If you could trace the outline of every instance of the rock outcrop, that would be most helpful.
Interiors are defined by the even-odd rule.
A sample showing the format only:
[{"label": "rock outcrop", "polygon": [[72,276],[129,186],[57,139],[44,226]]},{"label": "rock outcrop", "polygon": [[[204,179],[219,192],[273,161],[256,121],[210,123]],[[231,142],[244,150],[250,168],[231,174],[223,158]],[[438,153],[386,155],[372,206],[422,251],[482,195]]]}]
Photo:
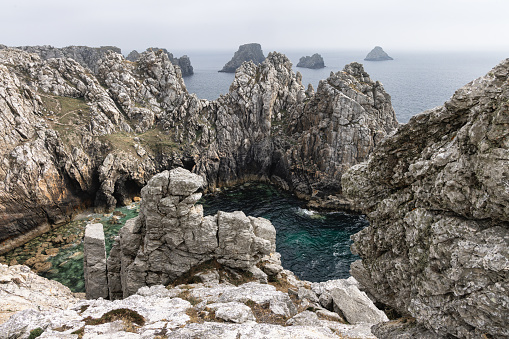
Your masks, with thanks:
[{"label": "rock outcrop", "polygon": [[53,226],[67,221],[74,212],[89,206],[107,210],[131,200],[154,174],[176,167],[187,168],[207,180],[207,190],[251,180],[270,181],[309,200],[312,204],[333,207],[343,206],[340,177],[347,168],[365,159],[377,142],[398,125],[388,96],[379,82],[373,82],[359,64],[351,64],[321,83],[316,92],[303,88],[300,73],[294,74],[290,61],[282,54],[272,53],[258,66],[251,62],[245,63],[238,69],[229,93],[213,101],[201,100],[187,92],[180,69],[174,66],[163,50],[143,52],[137,62],[127,62],[120,54],[110,51],[99,60],[95,76],[71,58],[42,60],[39,56],[15,49],[2,49],[0,53],[0,111],[0,221],[0,253]]},{"label": "rock outcrop", "polygon": [[[163,48],[152,47],[145,50],[148,52],[156,52],[161,49],[166,54],[174,66],[179,66],[181,70],[182,76],[186,77],[194,74],[194,70],[191,64],[191,62],[188,56],[184,55],[179,58],[174,57],[172,53],[168,52],[167,50]],[[126,59],[132,62],[135,62],[139,60],[141,56],[141,54],[135,50],[133,50],[127,55]]]},{"label": "rock outcrop", "polygon": [[235,53],[231,60],[225,64],[225,66],[218,72],[233,73],[245,62],[252,61],[256,66],[264,61],[265,57],[261,48],[261,45],[257,43],[251,43],[239,46],[239,49]]},{"label": "rock outcrop", "polygon": [[388,55],[380,46],[376,46],[373,50],[371,50],[365,58],[364,60],[367,61],[380,61],[393,60],[393,58]]},{"label": "rock outcrop", "polygon": [[324,61],[321,55],[316,53],[311,56],[309,56],[301,57],[296,67],[308,68],[313,69],[317,69],[324,68],[325,66]]},{"label": "rock outcrop", "polygon": [[[361,255],[362,261],[352,264],[351,272],[372,296],[379,301],[392,307],[403,315],[414,317],[418,324],[434,332],[436,337],[477,338],[481,337],[508,338],[509,298],[509,192],[507,188],[509,173],[509,58],[485,75],[461,88],[442,106],[415,116],[405,125],[401,126],[395,134],[381,142],[367,162],[353,167],[342,179],[344,193],[368,216],[370,226],[354,236],[353,251]],[[379,333],[388,338],[395,338],[389,327],[381,325]]]},{"label": "rock outcrop", "polygon": [[213,259],[228,267],[248,270],[258,263],[263,256],[275,251],[275,228],[268,220],[261,218],[247,217],[241,212],[226,213],[220,212],[213,216],[203,216],[203,206],[194,204],[201,198],[201,193],[194,192],[204,185],[203,178],[180,167],[169,171],[165,171],[154,176],[141,191],[142,200],[140,214],[137,218],[129,220],[121,230],[119,239],[115,242],[108,260],[108,281],[112,298],[126,297],[135,293],[140,287],[161,284],[167,285],[188,271],[194,266]]}]

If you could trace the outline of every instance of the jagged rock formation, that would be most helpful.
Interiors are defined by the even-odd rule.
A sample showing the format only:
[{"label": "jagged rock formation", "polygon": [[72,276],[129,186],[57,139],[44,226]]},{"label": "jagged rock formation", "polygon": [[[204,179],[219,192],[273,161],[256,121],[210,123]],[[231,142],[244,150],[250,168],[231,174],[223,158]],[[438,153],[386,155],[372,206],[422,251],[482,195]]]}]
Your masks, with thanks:
[{"label": "jagged rock formation", "polygon": [[[509,161],[509,58],[485,75],[460,89],[442,106],[415,116],[392,136],[384,140],[375,150],[368,162],[355,166],[343,176],[343,190],[368,216],[371,225],[353,237],[355,242],[352,249],[362,257],[362,262],[353,263],[351,272],[376,299],[394,308],[402,314],[414,317],[419,324],[434,332],[436,337],[478,338],[483,336],[501,338],[509,338],[507,323],[509,316],[509,193],[507,189]],[[379,333],[388,338],[396,337],[388,327],[381,326]]]},{"label": "jagged rock formation", "polygon": [[324,68],[325,66],[324,61],[321,55],[316,53],[311,56],[309,56],[301,57],[296,67],[308,68],[313,69],[317,69]]},{"label": "jagged rock formation", "polygon": [[[261,218],[247,217],[241,212],[226,213],[222,211],[213,216],[203,216],[203,206],[194,204],[201,198],[201,193],[194,192],[204,185],[203,178],[180,167],[169,171],[165,171],[154,176],[142,190],[142,200],[140,214],[137,218],[129,220],[121,230],[119,239],[115,242],[108,260],[108,281],[111,298],[126,297],[135,293],[140,287],[158,284],[168,284],[187,272],[194,266],[213,259],[226,266],[248,270],[258,263],[261,257],[275,251],[275,228],[268,220]],[[95,274],[91,271],[89,275],[93,280]],[[95,252],[92,247],[89,252]]]},{"label": "jagged rock formation", "polygon": [[[0,324],[4,323],[11,316],[16,312],[28,309],[37,309],[40,311],[49,311],[53,312],[66,309],[71,305],[79,301],[79,298],[71,292],[69,288],[55,281],[46,279],[33,272],[26,266],[19,265],[11,266],[0,264]],[[3,337],[6,332],[0,332]]]},{"label": "jagged rock formation", "polygon": [[144,52],[136,63],[128,62],[119,54],[110,51],[98,62],[97,75],[93,75],[72,59],[55,59],[43,60],[38,56],[14,49],[0,50],[0,112],[0,218],[3,222],[0,231],[0,253],[24,241],[20,236],[33,236],[54,224],[66,222],[75,210],[94,205],[98,208],[110,209],[133,198],[153,174],[176,167],[183,167],[205,177],[208,190],[250,180],[270,181],[311,201],[315,204],[336,207],[342,204],[340,177],[346,168],[365,159],[376,143],[397,126],[389,97],[378,82],[372,82],[359,64],[352,64],[320,84],[316,92],[304,89],[299,72],[295,74],[287,57],[272,52],[262,64],[244,63],[237,72],[229,93],[214,101],[200,100],[187,92],[180,70],[172,64],[163,50]]},{"label": "jagged rock formation", "polygon": [[388,55],[380,46],[376,46],[373,50],[371,50],[365,58],[364,60],[367,61],[378,61],[393,60],[393,58]]},{"label": "jagged rock formation", "polygon": [[241,66],[243,62],[252,61],[256,66],[264,61],[265,57],[261,48],[261,45],[256,43],[251,43],[239,46],[239,49],[235,53],[231,60],[225,64],[225,66],[218,72],[234,73]]},{"label": "jagged rock formation", "polygon": [[[110,51],[112,51],[120,54],[121,52],[120,48],[112,46],[91,47],[85,46],[69,46],[61,48],[46,45],[44,46],[20,46],[15,48],[31,53],[37,54],[44,60],[52,58],[70,58],[76,61],[84,67],[90,69],[93,73],[97,73],[98,64],[99,60],[103,57]],[[9,48],[0,44],[0,49]]]},{"label": "jagged rock formation", "polygon": [[[162,48],[153,47],[148,49],[145,51],[149,52],[153,51],[154,52],[161,50],[166,53],[169,59],[173,65],[179,66],[181,70],[182,76],[186,77],[194,74],[194,70],[191,64],[191,62],[188,56],[184,55],[179,58],[174,57],[172,53],[168,52],[166,49]],[[126,59],[132,62],[137,62],[142,55],[135,50],[133,50],[127,55]]]}]

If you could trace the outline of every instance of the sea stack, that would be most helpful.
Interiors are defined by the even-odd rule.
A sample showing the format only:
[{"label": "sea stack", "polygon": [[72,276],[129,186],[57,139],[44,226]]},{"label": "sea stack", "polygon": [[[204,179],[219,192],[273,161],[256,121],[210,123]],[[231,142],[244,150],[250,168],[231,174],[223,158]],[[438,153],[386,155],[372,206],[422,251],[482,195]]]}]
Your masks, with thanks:
[{"label": "sea stack", "polygon": [[298,67],[314,69],[318,69],[323,68],[325,67],[324,62],[324,61],[321,55],[317,53],[316,53],[311,56],[309,56],[301,57],[297,66]]},{"label": "sea stack", "polygon": [[393,58],[388,55],[380,46],[375,46],[368,54],[364,60],[367,61],[378,61],[393,60]]},{"label": "sea stack", "polygon": [[227,63],[225,65],[219,72],[231,73],[235,73],[236,69],[245,61],[253,61],[257,65],[261,63],[266,59],[261,48],[261,44],[255,43],[240,45],[238,51],[234,55],[232,59]]}]

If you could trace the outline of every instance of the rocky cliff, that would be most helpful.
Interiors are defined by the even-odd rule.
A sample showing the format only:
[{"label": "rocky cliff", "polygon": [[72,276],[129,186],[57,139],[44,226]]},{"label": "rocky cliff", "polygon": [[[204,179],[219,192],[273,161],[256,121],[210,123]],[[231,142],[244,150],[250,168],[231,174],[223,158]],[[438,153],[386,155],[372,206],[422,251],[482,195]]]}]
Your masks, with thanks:
[{"label": "rocky cliff", "polygon": [[314,69],[318,69],[326,67],[325,66],[324,61],[321,55],[316,53],[311,56],[309,56],[301,57],[297,66],[298,67]]},{"label": "rocky cliff", "polygon": [[[37,54],[44,60],[52,58],[70,58],[76,61],[84,67],[90,69],[93,73],[97,73],[98,61],[109,51],[113,51],[117,53],[121,53],[120,48],[112,46],[91,47],[85,46],[69,46],[61,48],[46,45],[44,46],[20,46],[15,48],[31,53]],[[0,44],[0,49],[9,48]]]},{"label": "rocky cliff", "polygon": [[[369,216],[370,226],[353,237],[355,243],[351,249],[362,257],[362,261],[352,264],[351,272],[376,299],[395,308],[401,314],[414,317],[417,323],[431,331],[429,337],[488,338],[508,338],[509,298],[509,182],[509,58],[485,75],[460,89],[442,106],[415,116],[392,136],[382,141],[372,154],[368,162],[355,166],[342,177],[344,193]],[[396,338],[390,326],[382,326],[376,331],[384,338]]]},{"label": "rocky cliff", "polygon": [[[188,56],[184,55],[179,58],[174,57],[172,53],[168,52],[167,50],[163,48],[152,47],[145,50],[148,52],[152,51],[157,52],[155,51],[161,50],[166,53],[169,59],[174,65],[179,66],[181,70],[182,76],[186,77],[194,74],[194,70],[191,64],[191,62]],[[126,59],[132,62],[137,62],[142,55],[135,50],[133,50],[127,55]]]},{"label": "rocky cliff", "polygon": [[261,45],[256,43],[251,43],[239,46],[239,49],[235,53],[231,60],[225,64],[225,66],[218,72],[234,73],[241,66],[243,62],[252,61],[256,66],[264,61],[265,57],[261,48]]},{"label": "rocky cliff", "polygon": [[340,175],[350,166],[365,159],[375,143],[398,126],[389,99],[380,83],[372,81],[359,64],[351,64],[322,83],[316,91],[305,91],[299,74],[293,73],[290,61],[282,54],[272,52],[262,64],[245,63],[238,70],[229,92],[214,101],[200,100],[187,92],[179,66],[175,67],[163,50],[143,52],[137,62],[128,62],[119,54],[109,50],[97,64],[97,72],[94,76],[74,60],[54,58],[46,60],[18,49],[2,49],[0,53],[0,111],[0,147],[0,210],[2,251],[20,243],[23,235],[32,236],[66,220],[76,211],[88,206],[109,209],[130,200],[154,173],[175,167],[184,167],[204,177],[210,189],[250,180],[270,181],[318,204],[326,200],[328,206],[341,206]]},{"label": "rocky cliff", "polygon": [[365,58],[364,60],[367,61],[378,61],[393,60],[393,58],[388,55],[380,46],[376,46],[373,50],[371,50]]}]

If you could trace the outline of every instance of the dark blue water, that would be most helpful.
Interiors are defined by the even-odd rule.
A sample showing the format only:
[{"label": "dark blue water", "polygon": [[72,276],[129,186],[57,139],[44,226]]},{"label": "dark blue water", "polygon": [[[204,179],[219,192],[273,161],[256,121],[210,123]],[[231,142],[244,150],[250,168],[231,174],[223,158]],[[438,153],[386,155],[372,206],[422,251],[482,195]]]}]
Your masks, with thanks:
[{"label": "dark blue water", "polygon": [[[336,72],[342,70],[345,65],[354,61],[362,63],[372,79],[380,81],[391,96],[394,108],[399,122],[408,122],[410,117],[425,110],[441,105],[451,97],[456,90],[473,80],[487,73],[503,59],[509,57],[509,53],[497,52],[445,53],[433,52],[409,52],[387,51],[395,60],[379,62],[370,62],[362,60],[369,51],[347,51],[280,51],[288,56],[295,66],[302,56],[320,53],[324,59],[326,68],[317,70],[293,67],[295,71],[299,71],[303,76],[303,83],[306,87],[310,82],[316,90],[319,81],[328,77],[331,71]],[[199,98],[214,100],[221,94],[227,93],[234,77],[233,74],[217,73],[230,59],[235,51],[229,52],[195,52],[187,53],[191,59],[195,74],[184,79],[189,92],[196,93]],[[269,52],[264,50],[265,56]]]},{"label": "dark blue water", "polygon": [[214,214],[219,210],[230,212],[240,210],[247,215],[266,218],[270,220],[277,230],[276,249],[281,254],[283,267],[294,272],[299,278],[316,282],[349,277],[350,263],[359,258],[350,252],[350,235],[356,233],[368,225],[363,216],[347,214],[343,212],[325,213],[320,213],[307,210],[302,207],[303,202],[286,192],[282,192],[271,186],[260,184],[251,183],[202,198],[200,202],[204,207],[205,215]]}]

